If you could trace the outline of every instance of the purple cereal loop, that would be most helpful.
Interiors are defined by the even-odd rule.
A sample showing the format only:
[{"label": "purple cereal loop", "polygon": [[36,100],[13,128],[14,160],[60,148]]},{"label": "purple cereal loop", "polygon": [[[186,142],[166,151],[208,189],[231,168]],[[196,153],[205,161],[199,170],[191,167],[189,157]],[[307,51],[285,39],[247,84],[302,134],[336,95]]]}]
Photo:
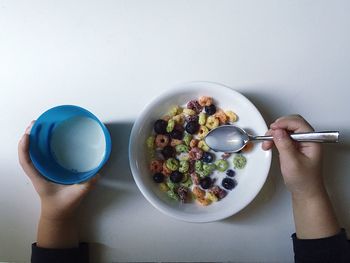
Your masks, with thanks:
[{"label": "purple cereal loop", "polygon": [[188,115],[185,117],[185,121],[188,122],[194,121],[198,122],[199,117],[197,116],[199,115]]},{"label": "purple cereal loop", "polygon": [[219,188],[220,190],[218,196],[219,200],[220,199],[224,198],[227,194],[227,192],[223,189]]},{"label": "purple cereal loop", "polygon": [[189,173],[191,173],[192,174],[195,170],[195,160],[189,160]]},{"label": "purple cereal loop", "polygon": [[183,125],[179,124],[176,124],[174,128],[174,130],[180,131],[183,132],[184,130],[184,129]]},{"label": "purple cereal loop", "polygon": [[189,152],[189,158],[192,160],[200,160],[202,158],[203,154],[203,150],[197,147],[192,148]]},{"label": "purple cereal loop", "polygon": [[199,104],[197,100],[192,100],[187,103],[187,108],[190,109],[194,110],[198,115],[202,110],[204,108]]},{"label": "purple cereal loop", "polygon": [[180,186],[177,190],[177,192],[179,196],[182,203],[185,203],[187,199],[188,193],[188,189],[186,187],[182,186]]}]

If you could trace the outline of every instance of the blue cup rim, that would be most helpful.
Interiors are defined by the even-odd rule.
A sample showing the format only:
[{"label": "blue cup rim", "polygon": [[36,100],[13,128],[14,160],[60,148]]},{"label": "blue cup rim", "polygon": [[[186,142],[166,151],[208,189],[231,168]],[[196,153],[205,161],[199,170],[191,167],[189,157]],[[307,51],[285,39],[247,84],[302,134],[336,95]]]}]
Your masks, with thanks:
[{"label": "blue cup rim", "polygon": [[[112,146],[110,133],[104,124],[93,114],[89,111],[81,107],[74,105],[60,105],[49,109],[40,115],[38,119],[35,122],[30,133],[29,154],[33,164],[43,177],[55,183],[66,185],[80,183],[86,181],[92,177],[102,168],[109,158]],[[57,163],[52,156],[50,148],[50,143],[51,131],[55,128],[57,124],[64,120],[76,116],[82,116],[90,118],[94,120],[99,124],[103,131],[106,142],[106,148],[104,157],[100,164],[95,168],[86,172],[73,172],[64,168]]]}]

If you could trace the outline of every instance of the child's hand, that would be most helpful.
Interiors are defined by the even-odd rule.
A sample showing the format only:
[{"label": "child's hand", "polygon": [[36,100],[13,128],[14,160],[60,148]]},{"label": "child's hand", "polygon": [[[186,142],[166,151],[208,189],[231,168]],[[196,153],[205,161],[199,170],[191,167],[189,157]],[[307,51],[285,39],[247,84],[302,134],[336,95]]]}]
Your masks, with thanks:
[{"label": "child's hand", "polygon": [[60,185],[49,181],[42,177],[38,171],[34,167],[29,155],[29,138],[30,130],[35,121],[33,121],[24,134],[21,139],[18,146],[19,161],[24,171],[30,179],[41,200],[41,216],[51,220],[63,220],[71,218],[83,198],[95,184],[99,176],[96,176],[87,182],[81,184],[67,185]]},{"label": "child's hand", "polygon": [[290,115],[278,119],[270,125],[270,130],[266,133],[274,137],[274,142],[263,142],[262,148],[265,150],[271,149],[274,143],[277,149],[278,149],[282,174],[287,187],[293,195],[306,197],[310,197],[324,190],[321,167],[322,152],[320,143],[297,142],[293,141],[287,133],[313,132],[313,129],[310,124],[303,119],[300,115]]},{"label": "child's hand", "polygon": [[321,146],[319,143],[301,142],[296,142],[291,139],[288,133],[310,132],[314,129],[300,115],[293,115],[282,117],[278,119],[270,125],[270,130],[266,133],[273,136],[273,142],[264,142],[262,146],[264,150],[271,149],[274,143],[279,153],[281,171],[285,182],[292,195],[293,211],[297,237],[301,239],[311,239],[328,237],[339,233],[340,228],[323,182],[321,162],[322,158]]}]

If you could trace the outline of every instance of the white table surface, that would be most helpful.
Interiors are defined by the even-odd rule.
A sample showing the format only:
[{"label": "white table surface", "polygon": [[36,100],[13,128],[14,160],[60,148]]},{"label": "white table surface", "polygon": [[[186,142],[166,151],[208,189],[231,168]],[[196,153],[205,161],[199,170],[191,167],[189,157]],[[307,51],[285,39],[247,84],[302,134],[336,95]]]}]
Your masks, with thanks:
[{"label": "white table surface", "polygon": [[81,208],[81,239],[92,243],[91,258],[93,262],[188,261],[292,262],[293,258],[291,235],[294,231],[290,198],[281,178],[275,154],[267,182],[255,200],[237,215],[219,222],[204,224],[194,224],[177,221],[160,213],[148,203],[137,188],[130,173],[127,156],[128,137],[133,122],[146,103],[160,92],[182,82],[197,80],[208,80],[226,84],[247,96],[259,109],[268,123],[283,114],[301,113],[318,129],[339,129],[344,138],[342,144],[326,146],[324,168],[327,185],[341,224],[350,231],[349,153],[350,149],[349,108],[350,58],[350,1],[344,1],[156,1],[69,1],[22,1],[0,0],[0,111],[1,131],[0,164],[1,174],[0,209],[0,261],[30,261],[30,244],[36,239],[36,229],[39,212],[39,200],[29,180],[20,169],[17,159],[17,143],[27,124],[48,108],[61,104],[75,104],[85,107],[93,112],[109,125],[115,146],[110,161],[98,186],[87,198]]}]

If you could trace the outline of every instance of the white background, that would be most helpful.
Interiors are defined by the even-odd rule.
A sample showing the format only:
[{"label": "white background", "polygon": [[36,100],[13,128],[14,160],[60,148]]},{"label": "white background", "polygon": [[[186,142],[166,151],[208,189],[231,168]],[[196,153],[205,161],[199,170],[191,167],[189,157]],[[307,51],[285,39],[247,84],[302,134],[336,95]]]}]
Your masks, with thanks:
[{"label": "white background", "polygon": [[290,199],[281,179],[276,155],[267,182],[258,196],[248,207],[235,216],[219,222],[204,224],[193,224],[176,221],[160,213],[147,202],[135,185],[128,166],[127,151],[128,136],[133,122],[146,103],[160,92],[178,83],[196,80],[214,81],[229,85],[249,98],[262,113],[267,123],[284,114],[300,113],[318,129],[339,129],[344,138],[342,144],[326,146],[324,163],[326,182],[341,224],[350,231],[349,153],[350,149],[349,108],[350,56],[350,1],[246,1],[182,1],[69,1],[22,1],[0,0],[0,177],[0,261],[30,261],[30,244],[36,239],[36,227],[40,209],[39,200],[31,184],[19,167],[17,159],[17,142],[28,123],[48,108],[61,104],[76,104],[87,108],[109,125],[114,145],[111,161],[104,170],[104,176],[97,188],[86,198],[81,210],[81,238],[92,243],[91,254],[92,262],[145,261],[196,261],[293,262],[291,235],[294,231]]}]

